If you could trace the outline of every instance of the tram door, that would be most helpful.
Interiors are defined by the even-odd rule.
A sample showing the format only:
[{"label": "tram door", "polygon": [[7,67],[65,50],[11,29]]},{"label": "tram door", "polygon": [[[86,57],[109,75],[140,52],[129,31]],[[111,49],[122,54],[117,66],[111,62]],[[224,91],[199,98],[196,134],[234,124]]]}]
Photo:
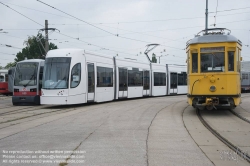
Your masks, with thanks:
[{"label": "tram door", "polygon": [[126,98],[128,95],[128,73],[127,69],[123,68],[119,68],[119,96],[117,97],[122,98]]},{"label": "tram door", "polygon": [[149,71],[143,71],[143,96],[147,96],[151,94],[149,94],[150,92],[149,93],[150,88],[150,80]]},{"label": "tram door", "polygon": [[95,95],[94,96],[95,92],[95,76],[94,63],[89,63],[87,64],[88,76],[88,98],[87,96],[88,102],[94,101]]},{"label": "tram door", "polygon": [[177,94],[177,81],[178,83],[177,77],[177,73],[172,73],[171,71],[170,76],[170,94]]}]

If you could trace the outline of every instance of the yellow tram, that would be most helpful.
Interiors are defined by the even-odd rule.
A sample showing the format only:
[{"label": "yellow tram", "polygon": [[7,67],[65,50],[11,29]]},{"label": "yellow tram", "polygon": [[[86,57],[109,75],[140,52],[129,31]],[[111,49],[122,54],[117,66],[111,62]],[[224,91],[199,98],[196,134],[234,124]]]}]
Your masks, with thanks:
[{"label": "yellow tram", "polygon": [[216,28],[212,29],[208,29],[204,30],[199,33],[192,39],[187,42],[186,51],[187,55],[188,85],[188,92],[187,96],[189,105],[191,105],[196,108],[201,109],[207,108],[209,110],[215,109],[219,106],[228,106],[231,108],[233,108],[240,104],[241,100],[241,84],[240,79],[241,59],[241,50],[242,44],[240,40],[230,34],[230,29],[227,34],[224,33],[228,29],[223,28]]}]

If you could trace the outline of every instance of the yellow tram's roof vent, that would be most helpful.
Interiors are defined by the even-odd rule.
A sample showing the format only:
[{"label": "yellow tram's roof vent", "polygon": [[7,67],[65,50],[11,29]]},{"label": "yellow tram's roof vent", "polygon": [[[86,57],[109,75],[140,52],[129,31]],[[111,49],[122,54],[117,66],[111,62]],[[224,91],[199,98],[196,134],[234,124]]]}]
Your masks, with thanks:
[{"label": "yellow tram's roof vent", "polygon": [[[228,29],[224,28],[213,28],[211,29],[206,29],[199,32],[194,38],[187,41],[186,45],[187,47],[192,44],[210,43],[227,42],[236,42],[242,45],[242,42],[235,37],[229,34],[232,32]],[[225,32],[226,30],[227,32],[227,33]]]}]

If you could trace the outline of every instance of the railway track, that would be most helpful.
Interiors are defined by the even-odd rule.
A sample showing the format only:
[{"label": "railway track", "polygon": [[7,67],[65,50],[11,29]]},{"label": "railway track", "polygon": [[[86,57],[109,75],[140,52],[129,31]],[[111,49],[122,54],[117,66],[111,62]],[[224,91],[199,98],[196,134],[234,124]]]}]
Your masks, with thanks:
[{"label": "railway track", "polygon": [[[231,141],[227,138],[221,134],[215,129],[203,118],[199,109],[196,109],[196,113],[199,119],[204,126],[215,136],[226,145],[239,156],[241,157],[250,163],[250,155],[245,152],[241,149],[240,150],[239,146],[235,145],[236,144],[231,142],[233,141]],[[247,120],[242,117],[239,119],[244,120],[244,123],[249,125],[250,124]],[[235,115],[234,112],[233,114]],[[237,117],[239,117],[238,115]],[[215,126],[214,124],[213,126]],[[246,122],[248,123],[245,123]]]}]

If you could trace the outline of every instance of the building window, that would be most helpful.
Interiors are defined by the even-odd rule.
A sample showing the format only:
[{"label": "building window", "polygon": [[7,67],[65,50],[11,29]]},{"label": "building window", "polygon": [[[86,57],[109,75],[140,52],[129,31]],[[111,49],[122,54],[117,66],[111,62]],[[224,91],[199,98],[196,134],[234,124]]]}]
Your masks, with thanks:
[{"label": "building window", "polygon": [[142,75],[143,72],[136,68],[133,68],[133,70],[129,70],[128,73],[128,86],[143,86],[143,75],[142,77],[143,73]]},{"label": "building window", "polygon": [[97,87],[113,87],[113,70],[112,68],[102,67],[97,67]]},{"label": "building window", "polygon": [[166,86],[166,73],[164,73],[154,72],[154,86]]},{"label": "building window", "polygon": [[74,88],[78,86],[81,80],[81,64],[79,63],[73,66],[75,67],[72,68],[71,75],[71,88]]}]

